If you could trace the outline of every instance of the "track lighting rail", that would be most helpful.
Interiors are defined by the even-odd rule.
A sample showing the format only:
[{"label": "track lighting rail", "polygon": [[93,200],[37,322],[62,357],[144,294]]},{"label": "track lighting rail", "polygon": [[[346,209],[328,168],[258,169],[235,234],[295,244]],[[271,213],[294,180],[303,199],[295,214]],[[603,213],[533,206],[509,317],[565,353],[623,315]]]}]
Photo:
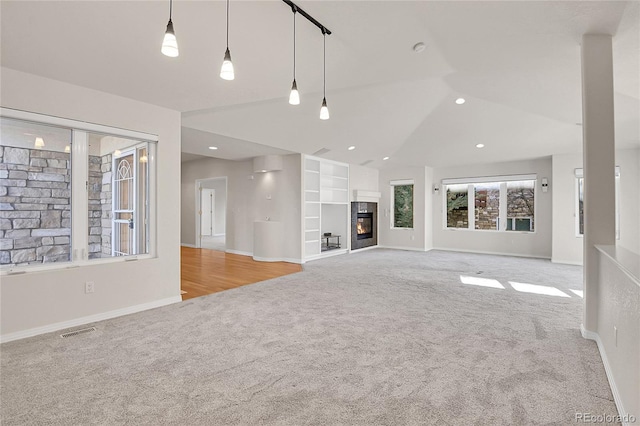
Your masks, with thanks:
[{"label": "track lighting rail", "polygon": [[309,21],[316,26],[321,30],[322,34],[330,35],[331,31],[324,26],[314,18],[306,12],[293,2],[289,0],[284,0],[282,1],[291,7],[294,13],[299,13]]}]

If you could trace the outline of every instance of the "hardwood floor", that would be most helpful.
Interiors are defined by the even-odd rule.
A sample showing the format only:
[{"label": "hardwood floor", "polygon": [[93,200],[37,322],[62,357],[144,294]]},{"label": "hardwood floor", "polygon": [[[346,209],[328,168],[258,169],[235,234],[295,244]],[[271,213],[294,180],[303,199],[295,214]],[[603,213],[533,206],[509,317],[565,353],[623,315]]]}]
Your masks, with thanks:
[{"label": "hardwood floor", "polygon": [[183,300],[201,296],[285,275],[302,271],[302,265],[284,262],[257,262],[248,256],[244,256],[206,249],[198,249],[181,246],[181,289],[186,293],[181,296]]}]

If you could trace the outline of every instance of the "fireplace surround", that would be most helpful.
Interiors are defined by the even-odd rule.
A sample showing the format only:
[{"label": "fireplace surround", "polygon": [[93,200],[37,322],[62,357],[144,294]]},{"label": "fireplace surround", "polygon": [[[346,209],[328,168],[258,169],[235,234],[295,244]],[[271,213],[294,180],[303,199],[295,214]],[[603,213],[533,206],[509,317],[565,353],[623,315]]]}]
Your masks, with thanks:
[{"label": "fireplace surround", "polygon": [[353,250],[377,245],[377,203],[367,202],[351,202],[351,249]]}]

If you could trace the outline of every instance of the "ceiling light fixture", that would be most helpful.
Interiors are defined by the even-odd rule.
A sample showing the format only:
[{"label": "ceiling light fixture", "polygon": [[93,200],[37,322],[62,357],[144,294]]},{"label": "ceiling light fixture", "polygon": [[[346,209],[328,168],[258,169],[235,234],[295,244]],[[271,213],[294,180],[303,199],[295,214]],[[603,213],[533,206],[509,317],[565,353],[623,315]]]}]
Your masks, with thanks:
[{"label": "ceiling light fixture", "polygon": [[161,52],[165,55],[169,57],[175,57],[179,56],[179,51],[177,41],[174,30],[172,20],[172,0],[170,0],[170,15],[166,30],[163,41]]},{"label": "ceiling light fixture", "polygon": [[323,36],[323,98],[321,107],[320,112],[320,120],[328,120],[330,117],[328,108],[326,100],[326,31],[323,26],[322,30]]},{"label": "ceiling light fixture", "polygon": [[467,101],[463,98],[457,98],[455,101],[456,104],[461,105],[465,103]]},{"label": "ceiling light fixture", "polygon": [[34,147],[37,149],[42,149],[45,145],[43,138],[39,137],[36,137],[35,140]]},{"label": "ceiling light fixture", "polygon": [[475,145],[477,149],[478,148],[480,149],[485,147],[485,145],[481,143],[479,143]]},{"label": "ceiling light fixture", "polygon": [[383,160],[384,161],[388,160],[390,157],[386,156],[388,157],[384,157]]},{"label": "ceiling light fixture", "polygon": [[290,105],[300,105],[300,98],[299,93],[297,88],[296,75],[296,22],[297,8],[295,5],[292,9],[294,18],[293,23],[293,82],[290,94],[289,101]]},{"label": "ceiling light fixture", "polygon": [[350,150],[350,151],[355,149],[355,146],[350,146],[349,145],[348,150]]},{"label": "ceiling light fixture", "polygon": [[119,149],[115,149],[113,153],[113,156],[118,157],[120,157],[122,153],[121,152]]},{"label": "ceiling light fixture", "polygon": [[225,80],[234,80],[235,76],[234,71],[234,67],[231,58],[229,47],[229,0],[227,0],[226,17],[226,49],[222,66],[221,68],[220,77]]},{"label": "ceiling light fixture", "polygon": [[216,150],[219,148],[215,146],[209,146],[208,149],[212,150]]},{"label": "ceiling light fixture", "polygon": [[71,152],[71,148],[70,145],[66,145],[64,149],[65,154],[66,153],[70,153]]}]

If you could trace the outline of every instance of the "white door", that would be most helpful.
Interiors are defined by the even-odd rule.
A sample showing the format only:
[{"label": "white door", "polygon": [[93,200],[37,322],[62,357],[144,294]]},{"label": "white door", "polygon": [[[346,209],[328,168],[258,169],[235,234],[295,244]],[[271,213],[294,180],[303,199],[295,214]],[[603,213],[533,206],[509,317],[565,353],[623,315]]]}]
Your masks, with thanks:
[{"label": "white door", "polygon": [[201,193],[201,222],[200,226],[201,232],[201,236],[212,236],[213,234],[214,213],[213,213],[215,201],[215,191],[211,189],[202,188]]},{"label": "white door", "polygon": [[136,154],[135,150],[128,150],[113,158],[113,188],[112,249],[112,256],[124,256],[136,254],[136,232],[137,224],[135,223],[136,215]]}]

